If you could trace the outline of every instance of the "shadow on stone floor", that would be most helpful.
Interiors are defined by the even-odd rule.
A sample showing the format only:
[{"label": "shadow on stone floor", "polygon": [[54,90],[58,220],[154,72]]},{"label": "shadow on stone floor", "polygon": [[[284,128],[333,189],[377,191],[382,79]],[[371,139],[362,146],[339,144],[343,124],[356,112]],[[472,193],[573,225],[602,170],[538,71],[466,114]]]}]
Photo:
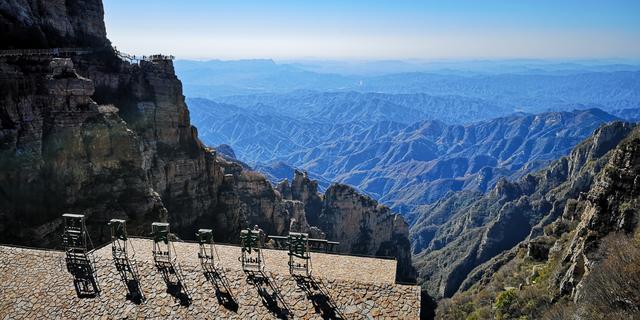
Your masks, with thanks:
[{"label": "shadow on stone floor", "polygon": [[100,295],[100,288],[93,264],[87,256],[82,256],[67,254],[66,261],[66,268],[73,277],[74,286],[77,296],[82,299],[87,298],[93,298]]},{"label": "shadow on stone floor", "polygon": [[286,303],[279,289],[270,278],[270,277],[263,272],[258,272],[244,271],[247,275],[247,282],[255,287],[261,298],[263,305],[275,316],[279,319],[288,319],[292,317],[290,309]]},{"label": "shadow on stone floor", "polygon": [[136,304],[140,304],[145,301],[145,297],[142,289],[140,285],[140,279],[136,264],[127,258],[114,258],[114,263],[119,274],[121,281],[127,290],[126,299]]},{"label": "shadow on stone floor", "polygon": [[185,306],[191,305],[192,299],[188,289],[184,283],[182,274],[180,268],[172,263],[159,262],[155,264],[157,269],[161,274],[163,279],[167,287],[167,291],[166,292],[179,301],[180,305]]},{"label": "shadow on stone floor", "polygon": [[306,296],[312,303],[315,311],[318,314],[324,319],[330,319],[341,320],[346,318],[341,313],[338,307],[329,294],[328,290],[325,287],[321,280],[318,280],[311,276],[294,276],[297,286],[304,291]]},{"label": "shadow on stone floor", "polygon": [[215,289],[216,298],[219,304],[226,308],[226,309],[237,313],[239,307],[237,301],[234,296],[230,288],[229,283],[225,274],[222,268],[217,269],[213,267],[208,267],[202,266],[206,268],[205,269],[204,274],[206,279],[211,282]]}]

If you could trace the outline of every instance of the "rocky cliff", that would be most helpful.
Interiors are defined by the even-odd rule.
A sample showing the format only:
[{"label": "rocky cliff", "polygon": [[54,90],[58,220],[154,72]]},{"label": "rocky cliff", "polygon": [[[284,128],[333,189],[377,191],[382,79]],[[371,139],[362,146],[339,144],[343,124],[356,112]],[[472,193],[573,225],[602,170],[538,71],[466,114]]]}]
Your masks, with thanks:
[{"label": "rocky cliff", "polygon": [[[94,47],[90,53],[69,58],[54,58],[46,55],[6,57],[1,63],[3,71],[2,138],[2,173],[4,225],[10,231],[4,235],[9,241],[34,242],[53,240],[61,211],[84,212],[89,216],[89,226],[100,226],[113,216],[132,220],[132,228],[141,233],[144,223],[156,219],[168,219],[178,232],[191,233],[200,217],[217,209],[217,190],[222,180],[222,171],[216,168],[214,153],[204,148],[198,139],[196,129],[190,125],[188,111],[170,60],[143,61],[133,64],[118,59],[109,47]],[[106,228],[97,227],[91,232],[98,242],[107,238]],[[238,229],[232,225],[223,225],[222,230]]]},{"label": "rocky cliff", "polygon": [[329,239],[336,239],[341,242],[340,247],[345,251],[362,254],[396,257],[398,261],[398,274],[403,275],[399,280],[412,282],[417,273],[411,264],[410,244],[408,238],[408,225],[400,215],[392,213],[388,207],[379,204],[371,198],[358,193],[350,186],[339,184],[334,184],[325,192],[322,212],[319,217],[321,229],[326,232]]},{"label": "rocky cliff", "polygon": [[166,211],[158,194],[151,187],[150,179],[146,172],[140,139],[118,115],[118,109],[108,105],[100,106],[90,98],[95,92],[94,82],[78,75],[70,59],[31,58],[27,60],[19,58],[1,62],[3,70],[2,91],[1,153],[2,171],[0,187],[1,214],[3,241],[45,245],[55,238],[50,233],[58,227],[61,211],[86,211],[95,221],[105,221],[110,216],[127,216],[134,221],[142,219],[166,219]]},{"label": "rocky cliff", "polygon": [[620,121],[600,128],[592,136],[577,146],[568,157],[564,157],[542,170],[512,182],[502,180],[488,193],[484,195],[463,192],[455,194],[430,206],[423,207],[422,212],[411,230],[414,241],[415,262],[425,286],[433,296],[449,297],[456,293],[460,288],[465,289],[471,273],[474,268],[511,249],[529,237],[535,237],[543,233],[543,227],[554,221],[563,214],[568,203],[590,189],[595,178],[602,170],[608,159],[605,155],[630,133],[633,127]]},{"label": "rocky cliff", "polygon": [[[183,238],[192,238],[197,228],[214,227],[217,240],[236,241],[240,229],[257,224],[269,234],[287,233],[293,218],[295,227],[322,235],[317,223],[325,205],[333,208],[334,222],[321,226],[336,233],[347,225],[338,217],[350,214],[351,208],[323,203],[314,183],[306,178],[294,181],[290,197],[279,192],[261,175],[248,171],[246,166],[227,155],[217,155],[216,150],[204,147],[191,123],[180,80],[176,77],[171,59],[161,55],[138,61],[125,61],[111,48],[104,27],[101,1],[66,2],[60,1],[16,0],[0,4],[0,34],[4,40],[0,49],[67,48],[80,47],[84,49],[61,57],[52,54],[2,56],[0,63],[0,242],[54,247],[59,243],[60,215],[64,212],[86,213],[90,233],[96,243],[108,240],[107,221],[112,218],[128,219],[131,234],[147,235],[151,221],[166,220],[171,223],[173,231]],[[386,241],[408,241],[406,228],[373,235],[363,251],[344,245],[344,252],[387,255],[392,251],[380,249]],[[357,213],[377,217],[366,226],[375,232],[387,225],[384,219],[400,220],[388,211],[370,205]],[[402,262],[407,264],[408,246],[395,250]]]},{"label": "rocky cliff", "polygon": [[[437,316],[443,319],[457,319],[461,317],[495,318],[566,319],[570,318],[593,319],[637,319],[640,314],[640,236],[639,220],[640,129],[619,123],[601,129],[590,139],[581,144],[567,160],[569,178],[547,194],[549,198],[554,197],[556,201],[553,209],[543,211],[540,221],[527,237],[516,246],[499,254],[472,270],[453,297],[442,301]],[[577,186],[582,192],[566,192]]]},{"label": "rocky cliff", "polygon": [[410,245],[408,238],[409,231],[407,224],[401,216],[393,213],[390,209],[367,196],[360,194],[352,187],[340,184],[333,184],[321,196],[317,191],[317,183],[309,179],[306,173],[296,170],[291,185],[285,180],[278,184],[277,189],[283,195],[291,197],[292,201],[303,203],[308,223],[319,228],[319,230],[312,230],[311,233],[322,232],[325,238],[340,242],[339,251],[357,254],[393,257],[398,258],[398,279],[402,281],[413,281],[417,274],[411,264]]},{"label": "rocky cliff", "polygon": [[0,34],[4,35],[0,48],[44,48],[67,47],[77,48],[90,47],[100,47],[108,44],[109,42],[106,36],[106,30],[103,20],[104,11],[101,0],[72,1],[56,0],[11,0],[0,3]]},{"label": "rocky cliff", "polygon": [[569,214],[563,218],[567,220],[572,219],[578,223],[572,238],[564,252],[562,270],[564,274],[558,282],[561,293],[570,294],[577,297],[590,294],[583,291],[583,280],[604,258],[603,251],[601,247],[602,239],[611,234],[617,232],[632,234],[638,229],[640,202],[640,130],[636,129],[609,154],[606,165],[588,191],[574,207],[573,216]]}]

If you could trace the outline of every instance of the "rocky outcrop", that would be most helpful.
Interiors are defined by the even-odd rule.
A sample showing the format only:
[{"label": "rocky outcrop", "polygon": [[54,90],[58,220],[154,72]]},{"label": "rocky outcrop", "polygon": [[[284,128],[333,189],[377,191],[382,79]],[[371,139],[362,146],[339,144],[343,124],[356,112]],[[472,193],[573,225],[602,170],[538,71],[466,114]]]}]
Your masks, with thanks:
[{"label": "rocky outcrop", "polygon": [[292,200],[293,198],[291,187],[290,183],[289,183],[288,179],[284,179],[282,180],[276,184],[276,190],[280,193],[283,198],[284,199],[288,200]]},{"label": "rocky outcrop", "polygon": [[343,250],[363,254],[368,254],[381,246],[382,242],[392,238],[393,233],[408,233],[408,228],[403,219],[396,219],[396,215],[392,214],[389,208],[379,205],[375,200],[357,193],[353,188],[345,185],[335,184],[328,189],[324,198],[324,209],[320,217],[321,227],[327,234],[329,238],[340,242],[340,246]]},{"label": "rocky outcrop", "polygon": [[[302,201],[305,205],[305,211],[307,214],[307,218],[312,225],[320,225],[319,217],[323,207],[321,198],[318,192],[318,184],[316,181],[310,180],[306,172],[302,172],[298,170],[294,170],[294,177],[290,187],[292,200]],[[284,187],[283,192],[286,192],[287,187]]]},{"label": "rocky outcrop", "polygon": [[[133,229],[141,233],[140,222],[151,219],[167,219],[166,210],[158,193],[151,188],[151,182],[146,172],[140,139],[118,115],[118,109],[113,106],[100,106],[90,98],[95,89],[92,81],[78,75],[70,59],[30,59],[31,66],[27,73],[17,68],[22,64],[0,63],[6,68],[15,68],[16,73],[11,75],[10,80],[2,82],[3,91],[0,155],[2,171],[0,187],[0,198],[3,241],[42,245],[54,245],[58,238],[51,234],[59,226],[61,213],[67,211],[82,211],[90,215],[92,221],[105,221],[112,217],[128,217],[132,222]],[[95,237],[104,237],[103,230],[95,229]]]},{"label": "rocky outcrop", "polygon": [[449,297],[456,293],[462,284],[474,268],[511,249],[527,238],[538,235],[541,229],[562,216],[569,200],[578,198],[580,194],[589,190],[595,178],[602,170],[607,160],[605,155],[630,133],[633,127],[627,123],[616,122],[600,128],[589,138],[577,146],[570,155],[553,163],[545,169],[512,182],[502,180],[488,193],[483,196],[467,193],[457,193],[431,206],[425,207],[412,228],[412,236],[420,241],[415,243],[414,250],[417,254],[414,260],[425,286],[433,296]]},{"label": "rocky outcrop", "polygon": [[256,224],[262,228],[265,233],[272,235],[283,235],[288,233],[292,218],[296,220],[298,232],[309,232],[310,226],[307,222],[304,209],[304,204],[299,201],[289,200],[283,199],[279,192],[274,189],[269,181],[265,177],[258,173],[254,172],[248,172],[237,176],[232,185],[234,189],[234,194],[242,205],[246,210],[246,224],[254,225]]},{"label": "rocky outcrop", "polygon": [[[214,227],[217,241],[237,241],[240,229],[258,224],[267,234],[282,235],[294,228],[320,238],[325,237],[325,231],[319,228],[320,217],[330,209],[332,220],[321,225],[345,243],[342,252],[397,256],[403,266],[398,278],[405,279],[404,270],[410,268],[406,225],[402,219],[353,191],[323,201],[316,183],[299,171],[290,186],[285,183],[275,188],[262,175],[249,171],[247,166],[228,155],[220,154],[200,143],[197,130],[191,123],[180,80],[175,76],[172,60],[160,55],[134,63],[121,60],[109,45],[102,19],[102,4],[98,1],[70,2],[18,0],[0,4],[0,35],[4,40],[10,31],[22,37],[21,32],[40,35],[30,41],[2,42],[4,48],[91,47],[65,59],[47,55],[12,56],[0,58],[0,242],[50,247],[59,246],[62,212],[85,213],[90,234],[96,244],[109,240],[107,221],[112,218],[127,219],[131,234],[147,235],[152,221],[168,221],[179,238],[191,239],[199,227]],[[363,239],[353,243],[346,237],[352,230],[351,222],[367,227],[352,234]],[[345,201],[358,198],[362,205],[348,206]]]},{"label": "rocky outcrop", "polygon": [[361,195],[351,187],[339,184],[334,184],[325,192],[322,212],[319,217],[320,227],[327,234],[327,238],[340,242],[340,247],[342,251],[360,254],[396,257],[398,261],[398,278],[402,281],[413,281],[416,275],[411,263],[410,246],[408,238],[408,225],[400,215],[392,213],[388,207],[379,204],[369,197]]},{"label": "rocky outcrop", "polygon": [[285,197],[290,197],[291,201],[303,204],[307,223],[312,226],[309,230],[313,234],[321,233],[320,237],[339,242],[338,251],[356,254],[395,257],[398,261],[398,271],[397,275],[399,280],[410,282],[415,280],[416,274],[415,270],[411,264],[410,244],[408,238],[408,225],[400,215],[395,214],[387,207],[370,198],[359,193],[354,188],[340,184],[335,184],[330,186],[322,196],[317,191],[317,183],[309,179],[306,173],[296,170],[294,174],[294,180],[290,186],[286,179],[277,184],[278,193]]},{"label": "rocky outcrop", "polygon": [[635,130],[632,134],[615,148],[606,164],[589,191],[583,199],[584,207],[576,218],[579,222],[574,235],[563,257],[563,268],[564,272],[558,283],[560,292],[574,296],[579,298],[582,279],[588,276],[590,272],[603,258],[603,252],[599,247],[601,240],[610,233],[617,232],[631,233],[637,228],[639,220],[640,198],[640,130]]},{"label": "rocky outcrop", "polygon": [[[498,318],[508,313],[510,318],[569,318],[602,319],[606,318],[635,319],[640,313],[640,268],[640,230],[639,226],[640,128],[622,123],[615,123],[600,129],[590,138],[576,148],[568,159],[566,168],[572,168],[566,180],[548,191],[544,197],[555,200],[553,208],[539,212],[543,216],[527,237],[517,245],[493,257],[470,272],[452,298],[443,300],[443,308],[438,308],[438,319],[466,318],[474,314],[482,314],[484,318]],[[496,303],[508,295],[510,300],[504,303]],[[553,170],[548,169],[547,176],[551,178]],[[573,187],[582,192],[571,192]]]},{"label": "rocky outcrop", "polygon": [[0,49],[18,48],[91,47],[100,47],[108,44],[103,17],[104,12],[101,0],[74,1],[52,0],[10,0],[0,3],[0,32],[3,36],[3,40],[0,44]]}]

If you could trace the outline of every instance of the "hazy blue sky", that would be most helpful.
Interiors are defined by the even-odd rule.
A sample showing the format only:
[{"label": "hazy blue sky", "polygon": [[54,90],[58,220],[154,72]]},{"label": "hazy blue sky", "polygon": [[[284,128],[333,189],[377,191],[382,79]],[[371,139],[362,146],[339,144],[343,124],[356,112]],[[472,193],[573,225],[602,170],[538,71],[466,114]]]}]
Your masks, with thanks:
[{"label": "hazy blue sky", "polygon": [[170,53],[182,58],[214,58],[227,59],[250,58],[299,59],[303,58],[396,59],[540,58],[640,58],[640,0],[440,0],[388,0],[383,1],[365,0],[256,0],[252,1],[238,0],[104,0],[108,36],[116,46],[133,54]]}]

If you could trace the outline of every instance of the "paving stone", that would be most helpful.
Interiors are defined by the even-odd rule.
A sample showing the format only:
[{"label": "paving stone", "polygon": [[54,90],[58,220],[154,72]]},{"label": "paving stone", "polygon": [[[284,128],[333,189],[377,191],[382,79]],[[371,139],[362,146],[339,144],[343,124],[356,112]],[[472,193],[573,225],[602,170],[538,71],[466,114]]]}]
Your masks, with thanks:
[{"label": "paving stone", "polygon": [[221,259],[222,272],[228,281],[230,294],[237,303],[237,310],[230,310],[218,303],[214,283],[206,279],[197,258],[198,245],[191,243],[176,243],[177,261],[181,268],[187,290],[192,300],[189,306],[180,305],[179,300],[167,292],[167,286],[152,260],[150,240],[134,238],[131,242],[136,250],[136,265],[140,274],[140,285],[146,298],[142,304],[136,304],[126,298],[126,288],[113,264],[110,245],[103,247],[95,252],[98,280],[102,294],[93,298],[80,298],[76,295],[71,274],[67,272],[62,252],[0,246],[0,319],[25,318],[77,319],[126,318],[134,319],[159,318],[189,319],[198,318],[221,319],[275,319],[276,315],[268,309],[259,289],[276,300],[279,307],[287,309],[293,319],[322,319],[322,314],[318,313],[310,297],[324,296],[328,304],[321,306],[348,319],[365,319],[392,316],[398,319],[419,319],[420,287],[394,284],[396,262],[391,260],[313,253],[313,279],[318,288],[307,288],[297,283],[289,273],[286,263],[288,259],[285,251],[264,250],[266,269],[265,273],[272,285],[255,285],[248,282],[239,262],[240,248],[233,246],[216,246]]}]

